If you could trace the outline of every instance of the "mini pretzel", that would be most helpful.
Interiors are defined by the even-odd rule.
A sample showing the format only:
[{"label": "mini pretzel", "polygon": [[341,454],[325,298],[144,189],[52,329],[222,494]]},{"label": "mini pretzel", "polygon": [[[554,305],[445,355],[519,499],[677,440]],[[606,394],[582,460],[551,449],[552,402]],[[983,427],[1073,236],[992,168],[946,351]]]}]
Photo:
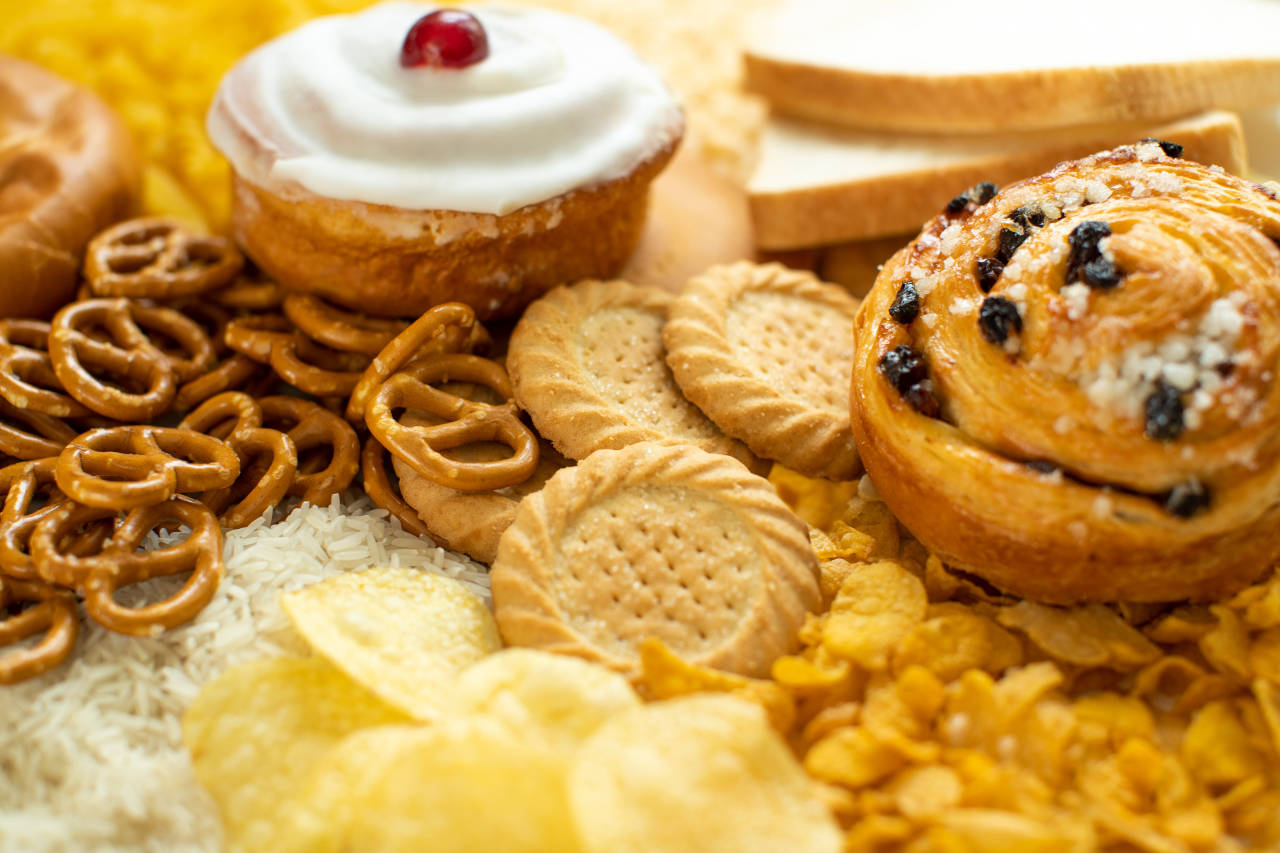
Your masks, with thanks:
[{"label": "mini pretzel", "polygon": [[[370,432],[392,453],[434,483],[463,492],[488,491],[521,483],[532,475],[539,458],[537,436],[519,419],[507,374],[496,362],[468,354],[442,354],[415,361],[382,384],[370,402],[365,415]],[[442,451],[478,442],[502,442],[514,452],[507,458],[489,462],[461,462],[445,456]],[[500,394],[507,402],[496,406],[464,399],[432,387],[432,383],[459,381],[481,384]],[[442,424],[407,427],[394,418],[394,409],[417,409],[445,420]]]},{"label": "mini pretzel", "polygon": [[[233,485],[227,488],[208,491],[201,495],[201,502],[217,514],[226,528],[234,529],[246,526],[263,515],[268,508],[274,508],[288,493],[296,477],[298,466],[298,456],[293,440],[286,434],[272,429],[236,427],[225,441],[237,454],[241,463],[241,475]],[[265,466],[254,464],[255,458],[265,457],[268,461]]]},{"label": "mini pretzel", "polygon": [[61,383],[55,373],[47,351],[50,326],[44,321],[9,318],[0,321],[0,396],[19,408],[56,417],[81,417],[89,413],[88,409],[63,392]]},{"label": "mini pretzel", "polygon": [[185,429],[222,439],[236,433],[261,427],[263,414],[261,405],[250,395],[235,391],[228,391],[210,398],[189,414],[178,425],[178,429]]},{"label": "mini pretzel", "polygon": [[429,310],[387,344],[373,359],[351,392],[346,414],[348,420],[358,423],[364,420],[366,407],[380,385],[391,375],[411,360],[440,353],[470,352],[489,341],[488,332],[476,321],[474,309],[462,303],[452,302],[438,305]]},{"label": "mini pretzel", "polygon": [[375,504],[399,520],[403,529],[418,536],[430,539],[438,545],[442,544],[433,537],[419,515],[400,495],[396,486],[392,483],[386,464],[387,450],[371,435],[364,444],[361,456],[362,483],[366,493]]},{"label": "mini pretzel", "polygon": [[[0,574],[21,580],[35,580],[38,576],[27,549],[29,537],[36,524],[51,513],[62,503],[63,497],[54,485],[54,468],[56,456],[10,465],[0,470],[0,486],[5,492],[3,508],[0,512]],[[47,499],[44,505],[32,511],[31,507],[41,489],[47,493]]]},{"label": "mini pretzel", "polygon": [[228,324],[225,340],[231,348],[257,361],[270,364],[279,376],[302,391],[319,396],[350,394],[355,387],[369,359],[361,354],[338,352],[327,348],[294,331],[284,317],[269,315],[263,317],[237,319]]},{"label": "mini pretzel", "polygon": [[191,410],[213,397],[223,392],[241,389],[258,375],[269,372],[257,362],[239,353],[232,352],[208,372],[181,385],[176,392],[174,403],[179,410]]},{"label": "mini pretzel", "polygon": [[87,561],[100,552],[113,532],[118,513],[115,509],[85,506],[72,501],[63,501],[26,516],[26,520],[19,520],[11,543],[14,554],[21,554],[25,543],[28,565],[41,581],[71,590],[81,590],[93,565]]},{"label": "mini pretzel", "polygon": [[[50,356],[55,374],[70,395],[95,412],[119,420],[147,421],[165,411],[173,400],[176,382],[199,375],[214,362],[212,344],[197,324],[171,309],[123,299],[95,299],[67,305],[54,316],[49,337]],[[150,328],[177,342],[189,357],[181,359],[159,348],[142,329]],[[139,394],[106,384],[90,372],[90,367],[146,389]],[[93,332],[104,331],[110,340],[103,340]]]},{"label": "mini pretzel", "polygon": [[314,340],[340,351],[361,353],[371,356],[376,355],[410,324],[406,321],[372,317],[339,308],[313,294],[301,293],[289,293],[283,301],[284,313],[302,332]]},{"label": "mini pretzel", "polygon": [[340,417],[318,405],[298,398],[285,396],[270,396],[259,400],[263,410],[264,425],[285,432],[295,444],[298,462],[298,472],[288,493],[318,506],[328,505],[333,496],[340,493],[350,485],[359,468],[360,444],[354,429]]},{"label": "mini pretzel", "polygon": [[232,310],[262,312],[277,310],[281,306],[284,296],[283,288],[276,282],[266,277],[249,263],[238,278],[230,285],[210,295],[210,299],[218,305]]},{"label": "mini pretzel", "polygon": [[36,459],[57,455],[67,443],[74,439],[79,432],[58,418],[16,407],[0,398],[0,453],[22,460]]},{"label": "mini pretzel", "polygon": [[[102,626],[118,633],[134,636],[153,636],[192,620],[212,599],[224,573],[222,532],[213,513],[197,502],[179,497],[156,505],[132,510],[99,555],[84,559],[90,568],[83,589],[86,613]],[[155,578],[179,574],[191,571],[190,578],[176,594],[164,601],[136,608],[127,607],[115,602],[114,595],[121,588]],[[191,528],[190,537],[176,544],[138,554],[137,549],[150,531],[168,522],[176,522]]]},{"label": "mini pretzel", "polygon": [[[13,684],[42,674],[61,664],[73,650],[80,629],[74,595],[36,581],[19,580],[0,576],[0,647],[16,644],[27,638],[43,633],[43,637],[36,645],[0,656],[0,684]],[[18,602],[37,602],[32,606],[6,619],[2,616],[9,607]]]},{"label": "mini pretzel", "polygon": [[183,429],[143,426],[123,426],[114,428],[90,430],[67,445],[58,458],[56,477],[60,489],[74,500],[90,506],[124,510],[158,503],[180,492],[198,492],[230,486],[240,474],[239,459],[234,451],[219,439]]},{"label": "mini pretzel", "polygon": [[170,299],[202,293],[219,288],[231,281],[243,266],[243,257],[230,241],[221,237],[196,234],[179,222],[164,218],[144,218],[122,222],[98,234],[87,246],[85,272],[93,294],[100,296],[125,296],[139,298]]}]

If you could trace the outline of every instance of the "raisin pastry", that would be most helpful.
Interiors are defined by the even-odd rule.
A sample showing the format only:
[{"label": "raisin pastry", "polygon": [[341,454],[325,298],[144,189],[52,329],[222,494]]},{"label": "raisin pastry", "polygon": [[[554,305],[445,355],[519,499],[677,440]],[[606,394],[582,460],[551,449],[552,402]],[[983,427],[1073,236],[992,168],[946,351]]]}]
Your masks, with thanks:
[{"label": "raisin pastry", "polygon": [[1258,576],[1280,557],[1280,380],[1275,374],[1280,343],[1280,192],[1180,158],[1179,145],[1149,140],[1073,161],[999,192],[980,186],[959,197],[884,267],[858,315],[851,415],[859,452],[878,491],[901,521],[945,561],[1012,593],[1046,601],[1211,599],[1229,593]]}]

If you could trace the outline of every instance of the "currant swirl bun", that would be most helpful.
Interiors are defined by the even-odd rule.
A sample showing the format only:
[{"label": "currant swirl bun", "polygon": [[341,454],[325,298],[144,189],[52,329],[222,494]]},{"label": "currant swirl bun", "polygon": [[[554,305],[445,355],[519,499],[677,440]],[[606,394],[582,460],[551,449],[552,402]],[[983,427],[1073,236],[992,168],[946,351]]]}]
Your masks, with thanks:
[{"label": "currant swirl bun", "polygon": [[860,454],[878,491],[905,526],[945,561],[1018,595],[1049,601],[1211,599],[1254,580],[1280,556],[1280,383],[1275,375],[1280,338],[1280,202],[1277,191],[1180,158],[1179,145],[1148,141],[1068,163],[1000,192],[981,184],[955,200],[884,267],[857,317],[852,422]]}]

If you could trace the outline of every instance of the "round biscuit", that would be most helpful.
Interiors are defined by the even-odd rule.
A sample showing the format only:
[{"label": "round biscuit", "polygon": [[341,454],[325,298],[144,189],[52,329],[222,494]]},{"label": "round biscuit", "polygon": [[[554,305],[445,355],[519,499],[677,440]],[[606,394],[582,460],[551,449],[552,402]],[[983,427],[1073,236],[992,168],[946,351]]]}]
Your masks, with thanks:
[{"label": "round biscuit", "polygon": [[753,676],[767,676],[774,659],[792,650],[806,614],[820,607],[816,560],[804,523],[782,502],[770,484],[733,459],[685,444],[641,442],[616,451],[600,450],[573,467],[558,471],[541,491],[524,499],[511,526],[502,537],[490,575],[498,627],[506,643],[578,655],[632,675],[639,669],[638,644],[653,636],[692,663]]},{"label": "round biscuit", "polygon": [[567,457],[580,460],[599,449],[617,449],[641,441],[673,440],[692,444],[710,452],[727,454],[754,468],[760,463],[742,443],[730,438],[683,396],[664,358],[662,331],[673,296],[663,291],[616,281],[588,281],[556,289],[530,305],[512,334],[506,361],[518,405],[529,413],[539,432]]},{"label": "round biscuit", "polygon": [[673,304],[663,334],[669,366],[683,393],[727,434],[744,442],[753,452],[809,476],[837,480],[855,479],[862,471],[850,427],[849,406],[853,351],[850,329],[859,303],[842,288],[822,282],[809,273],[774,264],[738,263],[714,267],[691,279]]}]

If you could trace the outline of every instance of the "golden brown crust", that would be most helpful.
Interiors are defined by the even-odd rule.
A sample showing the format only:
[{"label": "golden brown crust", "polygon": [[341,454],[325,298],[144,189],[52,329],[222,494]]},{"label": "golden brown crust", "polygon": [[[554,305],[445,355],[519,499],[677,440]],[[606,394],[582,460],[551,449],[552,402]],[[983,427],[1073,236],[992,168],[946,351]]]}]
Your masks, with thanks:
[{"label": "golden brown crust", "polygon": [[690,280],[670,310],[670,317],[663,331],[669,365],[682,391],[725,433],[743,441],[756,455],[777,461],[806,475],[838,480],[856,478],[862,471],[849,427],[846,390],[853,357],[848,332],[859,303],[838,286],[823,283],[809,273],[788,269],[778,264],[741,263],[713,268]]},{"label": "golden brown crust", "polygon": [[803,523],[782,502],[770,485],[730,458],[685,445],[644,442],[616,451],[599,451],[575,467],[562,470],[520,506],[515,522],[502,537],[491,573],[496,618],[505,642],[574,654],[632,674],[639,666],[639,643],[656,636],[681,657],[698,664],[756,676],[767,674],[774,659],[792,649],[805,614],[819,607],[816,560]]},{"label": "golden brown crust", "polygon": [[482,320],[514,315],[541,293],[567,281],[615,276],[635,247],[645,217],[648,186],[674,154],[678,140],[661,149],[623,177],[525,207],[504,216],[443,211],[418,211],[324,198],[297,187],[281,195],[236,176],[234,183],[234,226],[237,239],[259,266],[288,289],[315,293],[354,310],[386,316],[413,316],[447,300],[471,305]]},{"label": "golden brown crust", "polygon": [[126,130],[116,115],[96,95],[37,66],[0,54],[0,316],[47,317],[73,297],[85,245],[96,232],[132,213],[140,194],[141,169]]},{"label": "golden brown crust", "polygon": [[1235,174],[1243,174],[1246,165],[1244,139],[1239,119],[1232,113],[1217,111],[1161,125],[1125,125],[1038,135],[1039,141],[1016,150],[1003,150],[997,145],[990,154],[951,155],[946,138],[941,141],[937,160],[913,169],[886,172],[852,180],[833,179],[829,182],[778,190],[750,190],[749,199],[758,244],[766,250],[784,250],[883,237],[914,230],[924,221],[937,214],[952,197],[982,180],[1002,185],[1046,170],[1060,162],[1149,136],[1184,144],[1186,158],[1220,166]]},{"label": "golden brown crust", "polygon": [[[1280,389],[1273,372],[1280,340],[1280,298],[1274,287],[1280,265],[1280,201],[1250,182],[1164,155],[1150,142],[1096,155],[1009,188],[988,204],[936,219],[885,267],[858,315],[852,408],[854,432],[870,477],[892,511],[922,542],[949,563],[1019,595],[1046,601],[1207,599],[1222,597],[1260,575],[1280,554]],[[1111,288],[1068,281],[1069,237],[1084,221],[1105,222],[1112,232],[1101,249],[1122,275]],[[1027,204],[1063,213],[1031,228],[986,297],[979,288],[975,263],[996,253],[999,229]],[[931,417],[910,405],[879,365],[899,345],[922,353],[941,418]],[[999,344],[981,330],[982,303],[998,297],[1018,306],[1022,325]],[[1172,388],[1184,427],[1161,436],[1148,402],[1162,386]],[[910,278],[924,292],[919,317],[904,325],[887,313],[903,282]],[[1174,500],[1174,493],[1196,482],[1208,492],[1206,507]]]},{"label": "golden brown crust", "polygon": [[529,306],[511,337],[507,360],[517,403],[530,414],[538,431],[570,459],[582,459],[599,449],[617,449],[641,441],[681,440],[710,452],[730,455],[752,468],[759,463],[744,445],[728,437],[682,394],[665,360],[662,330],[674,297],[663,291],[635,286],[625,281],[591,281],[554,289]]},{"label": "golden brown crust", "polygon": [[1200,61],[944,75],[881,73],[800,63],[746,51],[745,56],[746,88],[765,97],[781,113],[867,129],[925,133],[1004,132],[1123,121],[1162,121],[1220,106],[1258,106],[1280,100],[1280,77],[1275,60],[1225,59]]}]

